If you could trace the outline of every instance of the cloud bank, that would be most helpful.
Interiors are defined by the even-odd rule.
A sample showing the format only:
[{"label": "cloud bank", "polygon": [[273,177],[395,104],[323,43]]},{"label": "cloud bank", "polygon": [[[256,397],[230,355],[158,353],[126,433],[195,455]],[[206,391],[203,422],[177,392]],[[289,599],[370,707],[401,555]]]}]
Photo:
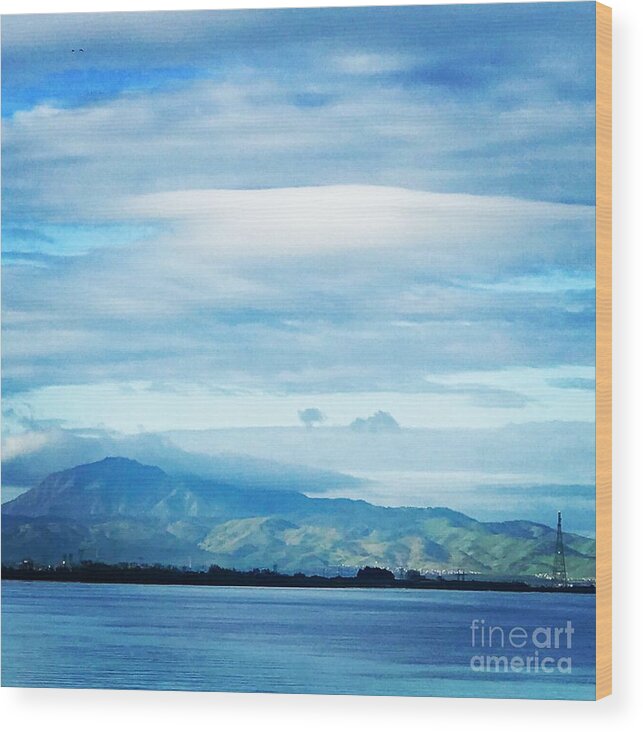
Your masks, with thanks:
[{"label": "cloud bank", "polygon": [[[347,425],[357,416],[389,411],[406,427],[453,428],[448,459],[473,471],[476,464],[465,448],[462,429],[487,429],[489,441],[474,441],[480,450],[493,453],[495,430],[537,421],[550,425],[541,432],[559,437],[564,424],[592,427],[595,310],[594,211],[594,12],[591,3],[516,4],[509,26],[504,7],[491,5],[184,13],[9,16],[2,26],[3,104],[3,387],[7,408],[29,420],[51,419],[50,430],[70,427],[129,431],[294,425],[302,405],[317,404],[332,425]],[[591,472],[593,458],[586,442],[571,439],[555,480],[576,482]],[[433,453],[421,439],[409,445],[386,433],[409,466]],[[42,449],[42,434],[11,438],[8,450]],[[354,441],[379,436],[347,430]],[[326,427],[314,434],[322,455]],[[85,54],[69,53],[82,36]],[[521,458],[509,453],[501,458],[517,466]]]}]

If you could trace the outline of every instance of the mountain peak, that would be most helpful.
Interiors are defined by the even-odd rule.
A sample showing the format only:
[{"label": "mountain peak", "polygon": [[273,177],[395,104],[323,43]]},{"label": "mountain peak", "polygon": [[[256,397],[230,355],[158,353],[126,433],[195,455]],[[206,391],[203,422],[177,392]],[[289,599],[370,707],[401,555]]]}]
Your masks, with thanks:
[{"label": "mountain peak", "polygon": [[37,486],[2,506],[3,514],[31,516],[55,515],[60,517],[77,518],[92,515],[146,515],[169,490],[171,479],[157,466],[145,465],[135,460],[116,456],[110,456],[96,462],[76,466],[50,475]]},{"label": "mountain peak", "polygon": [[113,475],[115,473],[124,474],[139,475],[143,474],[154,475],[158,477],[166,476],[165,472],[156,466],[144,464],[134,459],[118,456],[108,456],[99,461],[82,464],[60,472],[65,473],[81,473],[93,472]]},{"label": "mountain peak", "polygon": [[118,456],[108,456],[99,461],[95,461],[94,465],[102,463],[107,464],[128,464],[141,465],[143,464],[134,459]]},{"label": "mountain peak", "polygon": [[87,463],[88,466],[92,464],[96,465],[101,464],[117,466],[127,466],[149,468],[156,470],[161,470],[156,466],[148,465],[135,459],[119,456],[107,456],[101,460],[93,463]]}]

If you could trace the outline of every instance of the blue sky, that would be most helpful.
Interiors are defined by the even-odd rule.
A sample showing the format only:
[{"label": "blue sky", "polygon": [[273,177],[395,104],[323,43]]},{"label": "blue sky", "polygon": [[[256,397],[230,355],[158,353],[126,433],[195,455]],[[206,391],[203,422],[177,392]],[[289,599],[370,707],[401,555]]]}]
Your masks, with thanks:
[{"label": "blue sky", "polygon": [[[320,407],[331,425],[343,425],[383,408],[407,428],[480,429],[535,422],[593,422],[594,307],[594,3],[580,3],[265,11],[16,16],[2,18],[3,182],[3,376],[6,407],[30,422],[53,420],[69,428],[97,427],[122,431],[296,426],[299,408]],[[10,432],[20,424],[7,417]]]}]

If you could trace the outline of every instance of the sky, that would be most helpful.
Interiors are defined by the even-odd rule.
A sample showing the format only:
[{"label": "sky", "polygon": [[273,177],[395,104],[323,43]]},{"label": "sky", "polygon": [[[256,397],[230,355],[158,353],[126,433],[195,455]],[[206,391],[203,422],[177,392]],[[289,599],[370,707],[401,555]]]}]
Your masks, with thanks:
[{"label": "sky", "polygon": [[[3,381],[5,434],[93,428],[126,433],[300,427],[299,410],[318,407],[326,418],[318,430],[338,428],[383,409],[408,430],[498,430],[513,425],[569,423],[569,430],[584,429],[594,421],[594,3],[155,13],[4,16],[2,26]],[[577,463],[586,465],[576,482],[591,482],[594,444],[585,439]],[[39,442],[26,435],[25,450]]]}]

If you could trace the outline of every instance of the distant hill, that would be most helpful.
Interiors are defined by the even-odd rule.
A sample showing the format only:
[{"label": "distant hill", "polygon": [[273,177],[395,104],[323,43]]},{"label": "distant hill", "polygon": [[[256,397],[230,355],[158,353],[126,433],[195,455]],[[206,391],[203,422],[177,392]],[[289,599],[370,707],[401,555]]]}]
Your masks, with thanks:
[{"label": "distant hill", "polygon": [[[277,565],[281,571],[315,570],[336,565],[457,569],[502,575],[546,574],[551,568],[556,532],[550,527],[525,521],[485,523],[446,508],[386,508],[358,500],[311,498],[295,490],[253,486],[229,480],[170,475],[159,468],[121,457],[112,457],[52,474],[34,488],[2,506],[2,561],[16,562],[26,558],[45,563],[59,562],[64,554],[103,561],[206,565],[211,563],[242,569]],[[566,534],[568,573],[574,577],[594,577],[595,543],[589,538]],[[300,487],[312,492],[313,486],[307,483]]]}]

